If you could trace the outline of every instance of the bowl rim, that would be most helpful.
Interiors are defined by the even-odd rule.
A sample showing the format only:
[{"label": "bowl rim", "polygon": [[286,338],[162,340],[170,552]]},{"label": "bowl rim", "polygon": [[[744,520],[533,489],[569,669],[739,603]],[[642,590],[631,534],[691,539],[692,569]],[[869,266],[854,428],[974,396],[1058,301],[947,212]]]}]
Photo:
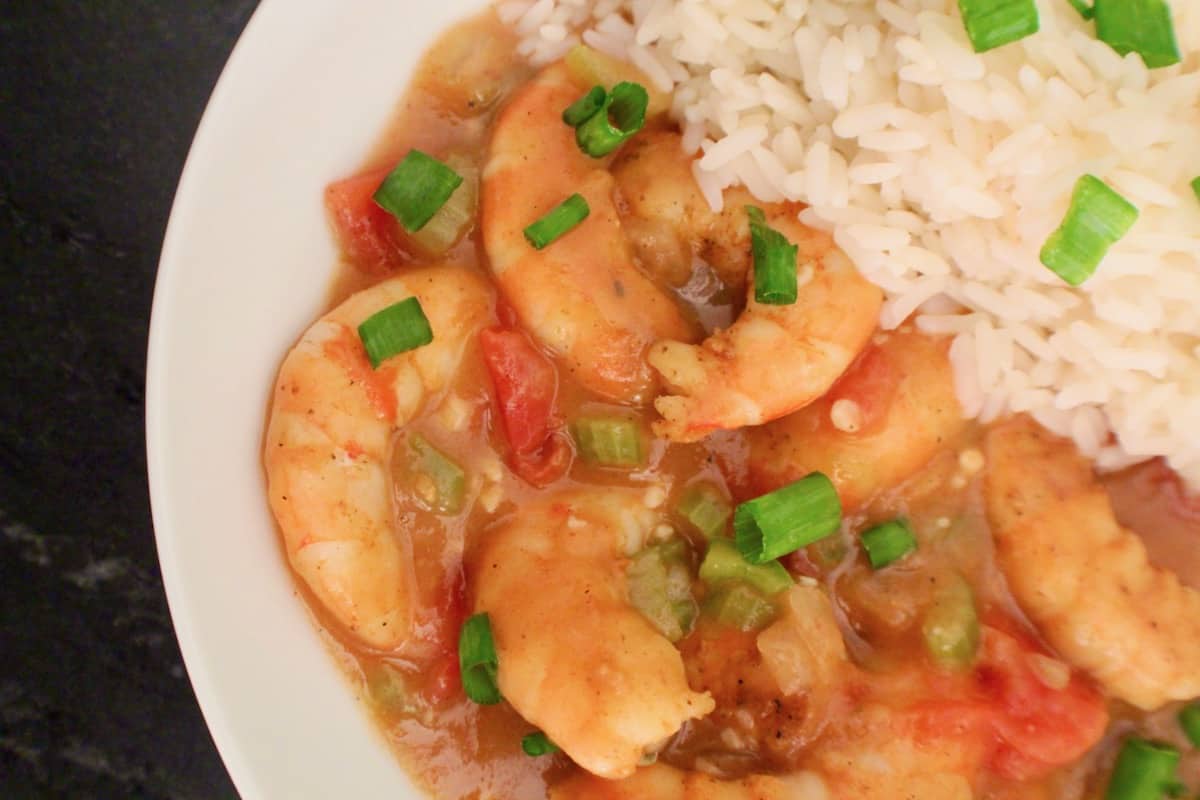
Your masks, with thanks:
[{"label": "bowl rim", "polygon": [[[158,262],[148,334],[144,410],[148,488],[160,574],[182,660],[210,735],[238,794],[246,798],[331,796],[414,798],[426,796],[373,720],[305,603],[300,601],[267,507],[260,439],[279,362],[304,328],[327,308],[322,299],[335,275],[336,249],[324,215],[321,192],[328,182],[361,165],[398,106],[421,55],[450,25],[486,7],[488,0],[446,0],[432,5],[381,0],[261,0],[231,50],[197,126],[177,184]],[[242,292],[229,291],[229,283],[264,256],[276,262],[245,280]],[[230,561],[229,545],[252,533],[252,556]],[[213,440],[206,423],[180,430],[202,412],[227,429]],[[226,464],[226,475],[201,472]],[[263,337],[247,348],[245,335]],[[271,541],[258,537],[270,524]],[[262,565],[267,550],[278,557]]]},{"label": "bowl rim", "polygon": [[144,408],[148,487],[156,549],[171,621],[187,674],[209,733],[224,766],[239,795],[252,797],[263,796],[262,788],[219,701],[217,689],[207,661],[201,657],[202,646],[195,630],[182,610],[188,605],[186,583],[180,574],[181,562],[173,537],[160,533],[169,529],[173,514],[166,483],[165,449],[169,436],[165,414],[167,396],[166,343],[170,333],[165,302],[181,270],[171,266],[180,262],[175,254],[181,246],[179,229],[184,207],[189,203],[198,167],[211,147],[214,120],[224,115],[232,100],[233,90],[248,51],[254,49],[279,0],[261,0],[238,36],[207,101],[193,137],[173,197],[156,271],[148,336],[145,403]]}]

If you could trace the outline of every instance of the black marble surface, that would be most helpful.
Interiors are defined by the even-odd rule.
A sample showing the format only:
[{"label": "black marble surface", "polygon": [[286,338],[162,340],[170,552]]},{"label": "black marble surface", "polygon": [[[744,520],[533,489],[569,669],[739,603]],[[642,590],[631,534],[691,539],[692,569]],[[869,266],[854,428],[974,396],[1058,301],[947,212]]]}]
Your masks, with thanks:
[{"label": "black marble surface", "polygon": [[152,532],[145,475],[143,397],[146,336],[158,253],[176,183],[204,103],[256,0],[5,0],[0,3],[0,498],[0,798],[222,798],[237,797],[207,733],[182,665],[164,599]]}]

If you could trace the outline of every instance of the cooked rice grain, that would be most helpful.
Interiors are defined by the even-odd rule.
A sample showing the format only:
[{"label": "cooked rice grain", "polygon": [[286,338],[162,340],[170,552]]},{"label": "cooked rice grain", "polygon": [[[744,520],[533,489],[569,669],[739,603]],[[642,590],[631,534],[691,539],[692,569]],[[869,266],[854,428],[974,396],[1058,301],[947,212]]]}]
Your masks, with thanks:
[{"label": "cooked rice grain", "polygon": [[[1175,23],[1185,63],[1150,72],[1136,55],[1122,57],[1101,42],[1066,0],[1039,0],[1041,33],[980,56],[970,46],[952,0],[506,0],[498,12],[523,35],[521,51],[537,64],[552,61],[581,41],[637,64],[661,88],[675,88],[673,114],[683,129],[685,147],[701,156],[693,170],[709,203],[719,208],[724,187],[741,183],[765,202],[784,198],[809,204],[801,219],[831,232],[864,273],[888,293],[881,324],[892,329],[911,316],[925,332],[952,334],[957,390],[968,413],[986,420],[1010,411],[1027,411],[1052,430],[1071,437],[1105,469],[1161,454],[1197,488],[1200,484],[1200,206],[1188,183],[1200,172],[1200,1],[1173,0]],[[1071,290],[1038,261],[1039,248],[1064,215],[1075,180],[1086,172],[1109,182],[1140,208],[1141,218],[1084,286]]]}]

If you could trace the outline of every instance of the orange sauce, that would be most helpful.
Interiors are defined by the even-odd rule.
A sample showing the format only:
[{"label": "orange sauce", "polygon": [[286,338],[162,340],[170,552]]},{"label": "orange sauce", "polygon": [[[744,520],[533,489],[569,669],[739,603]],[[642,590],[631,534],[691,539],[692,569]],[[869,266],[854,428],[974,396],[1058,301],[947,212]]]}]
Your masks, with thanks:
[{"label": "orange sauce", "polygon": [[[725,433],[693,446],[654,441],[645,467],[629,473],[575,462],[567,476],[541,491],[504,472],[499,503],[489,511],[481,498],[485,481],[469,475],[465,510],[454,516],[435,515],[399,476],[394,494],[397,531],[420,531],[420,536],[404,536],[420,606],[416,642],[396,652],[373,652],[342,630],[301,585],[301,592],[381,729],[408,770],[437,798],[545,798],[547,787],[576,769],[563,755],[531,759],[520,750],[520,738],[534,729],[505,704],[483,708],[467,701],[457,683],[456,643],[458,626],[465,613],[463,560],[475,542],[540,495],[575,486],[670,484],[666,506],[673,509],[686,485],[707,480],[738,498],[746,496],[748,447],[740,433]],[[919,621],[940,575],[959,573],[971,581],[980,606],[1022,619],[995,564],[977,482],[956,481],[957,452],[977,442],[978,430],[947,446],[920,474],[861,511],[847,527],[858,531],[868,523],[905,515],[920,533],[921,549],[900,567],[877,573],[869,568],[849,534],[813,545],[786,561],[793,573],[814,576],[830,589],[853,656],[869,668],[923,660]],[[413,146],[441,158],[455,152],[482,163],[491,120],[508,93],[532,73],[516,54],[514,37],[490,12],[453,28],[430,50],[384,136],[362,165],[364,171],[392,166]],[[454,396],[457,420],[448,419],[447,404],[431,403],[421,417],[397,438],[418,432],[459,464],[478,464],[503,456],[506,445],[495,421],[490,382],[478,352],[471,352],[447,397]],[[1182,568],[1200,586],[1200,525],[1155,501],[1171,489],[1148,473],[1137,471],[1113,478],[1109,484],[1127,522],[1154,532],[1147,538],[1158,559]],[[722,708],[705,720],[691,723],[661,757],[667,762],[691,769],[701,757],[734,773],[795,770],[804,753],[799,741],[766,742],[754,755],[719,755],[722,730],[737,708]],[[1085,787],[1103,785],[1096,771],[1113,759],[1110,740],[1075,768],[1061,771],[1038,783],[1017,787],[1000,782],[984,790],[988,798],[1080,797]],[[559,405],[567,420],[598,403],[564,371],[560,369]],[[330,306],[379,280],[346,263],[331,287]],[[470,233],[446,258],[486,272],[486,261],[477,232]],[[696,305],[695,312],[708,328],[728,323],[733,308]],[[680,644],[694,676],[705,646],[701,630]],[[1126,723],[1148,728],[1163,724],[1161,715],[1148,717],[1119,711]],[[653,410],[624,408],[648,430]],[[730,644],[731,659],[744,647]]]}]

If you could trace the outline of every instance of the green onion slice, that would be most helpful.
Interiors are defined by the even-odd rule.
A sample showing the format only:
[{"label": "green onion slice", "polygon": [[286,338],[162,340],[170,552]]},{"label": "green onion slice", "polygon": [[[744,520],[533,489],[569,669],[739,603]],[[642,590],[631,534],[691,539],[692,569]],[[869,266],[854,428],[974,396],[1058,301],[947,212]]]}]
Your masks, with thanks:
[{"label": "green onion slice", "polygon": [[842,513],[840,499],[831,481],[823,473],[815,472],[796,482],[738,506],[734,516],[735,539],[738,548],[744,557],[753,564],[761,564],[791,552],[836,532],[840,526]]},{"label": "green onion slice", "polygon": [[706,539],[712,539],[724,534],[733,512],[732,507],[722,491],[711,483],[701,482],[688,488],[680,500],[676,511]]},{"label": "green onion slice", "polygon": [[535,249],[541,250],[564,235],[587,218],[590,212],[588,202],[577,192],[569,197],[538,220],[524,229],[524,236]]},{"label": "green onion slice", "polygon": [[432,496],[422,498],[433,512],[440,514],[453,515],[460,513],[463,509],[466,491],[466,472],[448,456],[419,434],[413,434],[408,438],[411,455],[408,466],[409,474],[425,476],[432,484]]},{"label": "green onion slice", "polygon": [[497,704],[503,699],[497,684],[498,661],[489,619],[485,612],[468,617],[460,632],[459,649],[460,674],[465,693],[473,702],[483,705]]},{"label": "green onion slice", "polygon": [[1164,793],[1174,786],[1176,771],[1181,755],[1174,747],[1138,738],[1130,738],[1123,744],[1105,794],[1105,800],[1161,800]]},{"label": "green onion slice", "polygon": [[861,534],[860,540],[866,552],[870,563],[873,569],[881,569],[897,561],[917,549],[917,540],[908,522],[903,519],[896,519],[873,527]]},{"label": "green onion slice", "polygon": [[1093,19],[1095,11],[1093,5],[1084,0],[1067,0],[1072,6],[1085,20],[1089,20]]},{"label": "green onion slice", "polygon": [[524,736],[521,741],[521,746],[524,753],[531,757],[537,757],[558,752],[561,749],[551,741],[544,732],[539,731]]},{"label": "green onion slice", "polygon": [[1200,176],[1191,181],[1190,185],[1198,201],[1200,201]]},{"label": "green onion slice", "polygon": [[772,602],[747,585],[739,583],[724,587],[709,595],[705,600],[703,610],[706,616],[713,618],[725,625],[744,631],[758,630],[769,624],[776,617],[777,609]]},{"label": "green onion slice", "polygon": [[1095,0],[1093,9],[1098,38],[1123,56],[1131,52],[1137,52],[1149,68],[1154,69],[1168,66],[1181,62],[1181,57],[1173,25],[1170,8],[1165,0]]},{"label": "green onion slice", "polygon": [[746,206],[745,210],[749,218],[754,266],[755,288],[755,300],[760,303],[774,305],[789,305],[796,303],[798,292],[797,267],[798,247],[790,243],[785,236],[767,225],[764,212],[755,206]]},{"label": "green onion slice", "polygon": [[1035,0],[957,0],[970,43],[978,54],[1014,42],[1038,32],[1040,25],[1038,12]]},{"label": "green onion slice", "polygon": [[980,644],[981,630],[973,593],[969,583],[959,575],[953,575],[950,580],[936,590],[933,604],[926,613],[922,625],[922,633],[927,649],[935,662],[945,668],[956,670],[966,669],[973,663]]},{"label": "green onion slice", "polygon": [[1180,710],[1178,717],[1178,723],[1190,742],[1195,747],[1200,748],[1200,701],[1187,706]]},{"label": "green onion slice", "polygon": [[699,578],[710,587],[732,582],[742,582],[767,595],[774,595],[794,585],[794,581],[783,565],[776,560],[757,565],[748,563],[742,556],[733,542],[726,539],[713,539],[699,570]]},{"label": "green onion slice", "polygon": [[437,256],[445,254],[471,230],[475,222],[479,185],[479,171],[473,162],[464,156],[453,154],[448,157],[446,162],[462,179],[462,183],[419,232],[411,233],[408,238],[426,255]]},{"label": "green onion slice", "polygon": [[570,106],[563,112],[562,119],[564,123],[573,128],[577,127],[592,117],[604,107],[608,94],[604,87],[596,85],[582,97]]},{"label": "green onion slice", "polygon": [[1079,286],[1093,274],[1111,246],[1127,233],[1139,216],[1137,208],[1095,176],[1088,174],[1079,178],[1073,190],[1069,208],[1062,224],[1047,240],[1040,253],[1041,262],[1072,286]]},{"label": "green onion slice", "polygon": [[641,84],[629,82],[621,82],[614,86],[601,108],[576,127],[576,141],[581,151],[594,158],[601,158],[613,152],[644,127],[649,94]]},{"label": "green onion slice", "polygon": [[414,148],[384,180],[374,195],[375,202],[398,219],[402,226],[411,233],[421,230],[461,184],[463,179],[447,165]]},{"label": "green onion slice", "polygon": [[428,344],[433,341],[433,332],[418,299],[414,295],[376,313],[359,325],[358,333],[373,369],[377,369],[388,358]]},{"label": "green onion slice", "polygon": [[607,467],[630,467],[639,466],[645,461],[645,448],[641,428],[635,420],[619,417],[584,417],[574,421],[569,427],[581,457],[587,462]]}]

